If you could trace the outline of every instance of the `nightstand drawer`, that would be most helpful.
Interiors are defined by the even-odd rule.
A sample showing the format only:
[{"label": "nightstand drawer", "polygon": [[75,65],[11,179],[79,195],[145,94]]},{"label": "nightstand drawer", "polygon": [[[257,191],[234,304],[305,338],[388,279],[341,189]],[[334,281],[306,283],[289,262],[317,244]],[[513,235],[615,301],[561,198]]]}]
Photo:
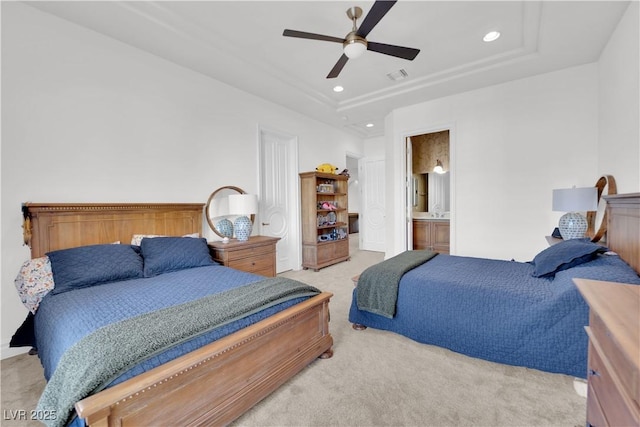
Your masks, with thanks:
[{"label": "nightstand drawer", "polygon": [[265,246],[260,246],[240,249],[228,252],[228,258],[229,262],[236,260],[240,260],[246,258],[253,258],[265,255],[266,254],[273,254],[274,250],[273,245],[263,245]]},{"label": "nightstand drawer", "polygon": [[230,259],[228,266],[237,269],[249,272],[254,272],[260,270],[270,269],[273,265],[273,254],[268,253],[258,256],[254,256],[249,258],[235,259],[237,260]]}]

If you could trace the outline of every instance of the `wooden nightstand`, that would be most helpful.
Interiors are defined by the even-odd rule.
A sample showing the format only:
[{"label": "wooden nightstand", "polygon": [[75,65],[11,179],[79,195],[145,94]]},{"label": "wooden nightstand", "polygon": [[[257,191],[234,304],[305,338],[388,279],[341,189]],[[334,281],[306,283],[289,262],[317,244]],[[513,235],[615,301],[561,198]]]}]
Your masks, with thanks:
[{"label": "wooden nightstand", "polygon": [[248,241],[240,241],[233,239],[226,243],[220,241],[208,242],[214,260],[226,266],[236,269],[265,276],[272,277],[276,277],[276,244],[279,238],[263,236],[251,236]]}]

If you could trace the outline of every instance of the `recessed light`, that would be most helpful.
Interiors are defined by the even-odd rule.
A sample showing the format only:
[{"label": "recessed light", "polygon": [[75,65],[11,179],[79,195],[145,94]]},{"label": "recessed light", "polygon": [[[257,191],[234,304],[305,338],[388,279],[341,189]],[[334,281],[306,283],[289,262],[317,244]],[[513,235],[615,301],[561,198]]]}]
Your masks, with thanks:
[{"label": "recessed light", "polygon": [[344,89],[343,87],[338,85],[333,88],[333,91],[338,93],[343,91]]},{"label": "recessed light", "polygon": [[368,128],[374,127],[374,124],[372,123],[367,123],[365,126]]},{"label": "recessed light", "polygon": [[500,32],[498,31],[490,31],[483,37],[483,41],[487,42],[491,42],[497,40],[500,36]]}]

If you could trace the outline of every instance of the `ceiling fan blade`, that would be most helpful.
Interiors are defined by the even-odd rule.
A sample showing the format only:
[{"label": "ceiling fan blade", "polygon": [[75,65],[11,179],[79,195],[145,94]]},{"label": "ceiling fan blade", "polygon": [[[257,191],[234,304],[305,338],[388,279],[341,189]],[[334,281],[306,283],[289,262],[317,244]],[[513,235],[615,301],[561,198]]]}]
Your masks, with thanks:
[{"label": "ceiling fan blade", "polygon": [[318,34],[299,31],[294,30],[284,29],[283,36],[293,37],[300,38],[332,42],[343,43],[346,39],[335,37],[322,35]]},{"label": "ceiling fan blade", "polygon": [[398,0],[388,1],[381,1],[379,0],[374,3],[372,7],[364,19],[358,30],[356,34],[361,37],[365,38],[369,33],[378,23],[386,14],[396,2]]},{"label": "ceiling fan blade", "polygon": [[413,60],[417,56],[420,51],[419,49],[405,47],[373,42],[368,42],[367,50],[405,59],[409,60]]},{"label": "ceiling fan blade", "polygon": [[330,72],[327,76],[326,78],[328,79],[332,78],[336,78],[340,73],[343,68],[347,62],[349,58],[344,54],[342,54],[342,55]]}]

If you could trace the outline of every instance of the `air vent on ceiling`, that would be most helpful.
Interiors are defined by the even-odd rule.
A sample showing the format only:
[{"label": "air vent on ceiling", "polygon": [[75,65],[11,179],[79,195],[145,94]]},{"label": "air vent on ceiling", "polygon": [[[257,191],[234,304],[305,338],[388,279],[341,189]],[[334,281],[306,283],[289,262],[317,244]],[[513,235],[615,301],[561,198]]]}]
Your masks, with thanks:
[{"label": "air vent on ceiling", "polygon": [[387,74],[388,78],[393,81],[397,81],[402,80],[408,77],[408,73],[403,69],[400,69],[400,70]]}]

